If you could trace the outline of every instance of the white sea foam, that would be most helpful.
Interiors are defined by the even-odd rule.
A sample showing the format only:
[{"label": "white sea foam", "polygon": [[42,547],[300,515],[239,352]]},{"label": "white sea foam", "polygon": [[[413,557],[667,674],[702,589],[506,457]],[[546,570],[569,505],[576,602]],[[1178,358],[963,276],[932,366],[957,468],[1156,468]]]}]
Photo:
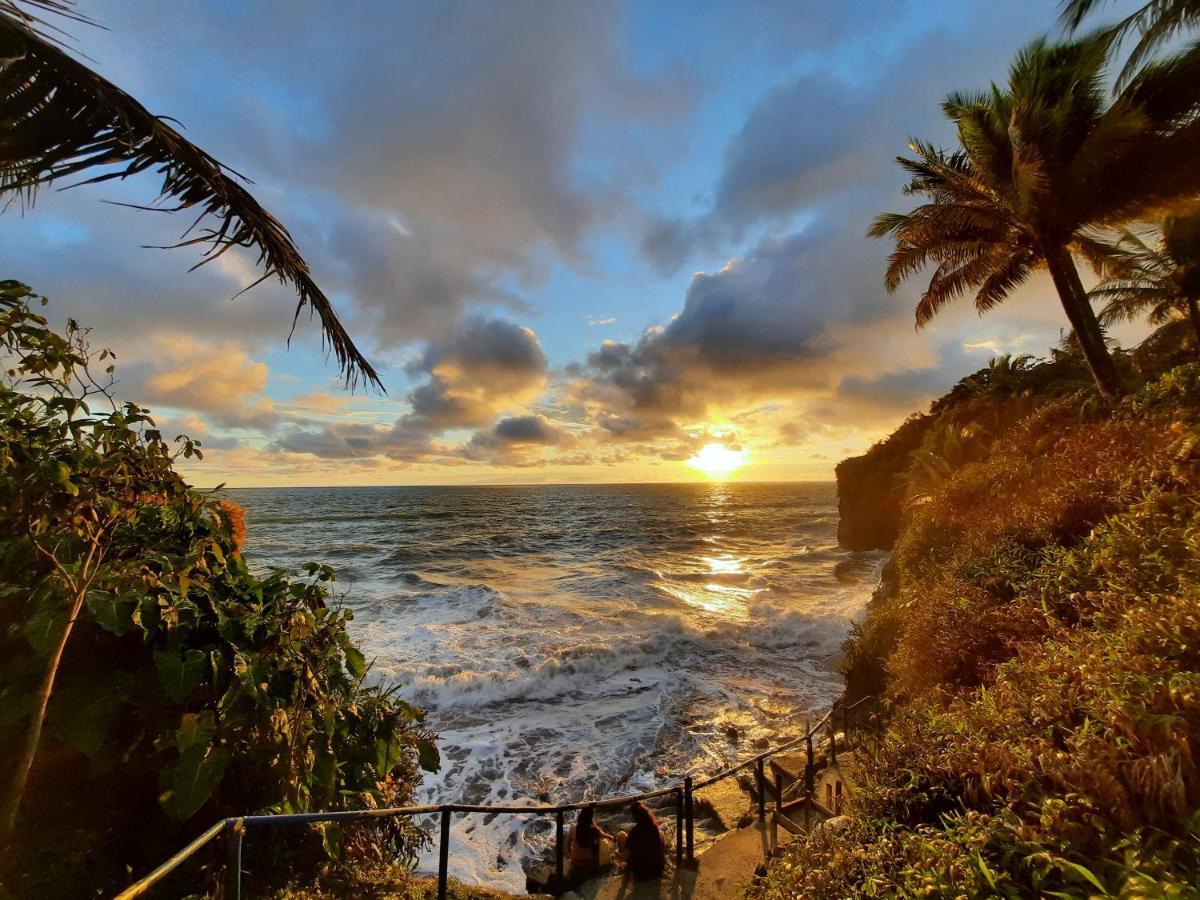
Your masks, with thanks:
[{"label": "white sea foam", "polygon": [[[368,489],[232,492],[248,509],[251,558],[258,564],[291,565],[332,555],[357,573],[345,600],[355,610],[354,635],[374,662],[374,677],[401,682],[403,696],[427,708],[431,725],[439,731],[444,767],[421,784],[422,800],[520,804],[612,795],[656,787],[686,770],[712,770],[751,752],[756,740],[785,738],[832,699],[839,687],[827,664],[875,584],[880,554],[848,554],[836,548],[834,496],[828,486],[746,486],[670,488]],[[452,829],[452,873],[465,881],[522,891],[522,861],[550,847],[552,823],[510,816],[458,816]],[[726,737],[729,724],[742,737],[737,745]],[[436,866],[436,848],[421,865]]]}]

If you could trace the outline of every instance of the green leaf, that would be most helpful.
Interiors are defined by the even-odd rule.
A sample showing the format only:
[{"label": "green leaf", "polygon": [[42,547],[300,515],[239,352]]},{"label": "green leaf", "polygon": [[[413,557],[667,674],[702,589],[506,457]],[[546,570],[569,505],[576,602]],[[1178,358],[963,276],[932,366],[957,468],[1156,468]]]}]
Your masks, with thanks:
[{"label": "green leaf", "polygon": [[365,675],[367,671],[367,667],[364,655],[356,647],[350,646],[345,649],[346,666],[351,675],[357,680],[361,680]]},{"label": "green leaf", "polygon": [[323,845],[326,852],[330,857],[336,859],[340,857],[342,841],[342,829],[340,825],[334,822],[329,822],[320,824]]},{"label": "green leaf", "polygon": [[180,820],[189,818],[202,808],[222,779],[228,760],[228,753],[219,747],[210,749],[204,745],[193,747],[181,755],[179,762],[168,774],[168,789],[159,799],[170,816]]},{"label": "green leaf", "polygon": [[167,697],[173,701],[180,702],[185,699],[200,682],[207,666],[207,656],[200,650],[188,650],[182,658],[176,651],[162,651],[154,654],[155,664],[159,672],[160,682]]},{"label": "green leaf", "polygon": [[31,646],[39,656],[46,656],[56,644],[66,623],[66,613],[46,604],[41,604],[35,613],[27,621],[23,629],[24,635]]},{"label": "green leaf", "polygon": [[123,635],[134,627],[133,615],[138,603],[137,597],[115,595],[107,592],[93,591],[88,594],[86,602],[92,617],[104,629],[117,635]]},{"label": "green leaf", "polygon": [[440,769],[440,754],[435,743],[431,741],[422,741],[417,744],[418,752],[418,760],[420,768],[431,773],[437,773]]},{"label": "green leaf", "polygon": [[210,743],[216,733],[216,723],[214,713],[207,710],[201,713],[185,713],[182,717],[180,728],[176,731],[176,746],[182,755],[195,747]]},{"label": "green leaf", "polygon": [[1097,876],[1084,866],[1065,859],[1058,859],[1059,864],[1067,868],[1075,873],[1084,880],[1092,885],[1100,891],[1104,896],[1111,896]]}]

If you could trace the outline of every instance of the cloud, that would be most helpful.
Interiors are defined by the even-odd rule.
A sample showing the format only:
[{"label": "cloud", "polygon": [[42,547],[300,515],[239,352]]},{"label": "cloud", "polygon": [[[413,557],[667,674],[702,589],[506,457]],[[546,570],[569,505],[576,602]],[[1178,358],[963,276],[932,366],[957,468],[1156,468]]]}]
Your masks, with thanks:
[{"label": "cloud", "polygon": [[498,319],[471,318],[440,342],[429,345],[419,357],[406,368],[410,375],[427,374],[428,380],[408,394],[412,412],[401,420],[402,427],[439,433],[451,428],[479,426],[489,422],[500,410],[532,400],[546,382],[547,360],[535,333],[531,329]]},{"label": "cloud", "polygon": [[[272,443],[277,449],[329,458],[359,458],[380,454],[394,460],[414,461],[454,451],[434,441],[434,437],[458,429],[487,427],[506,410],[518,409],[536,398],[546,384],[548,361],[533,330],[505,320],[470,317],[441,340],[428,345],[405,369],[411,377],[425,379],[407,394],[409,409],[390,426],[341,422],[291,426]],[[520,427],[529,427],[525,417],[504,419],[489,436],[493,444],[519,443]]]},{"label": "cloud", "polygon": [[266,364],[252,359],[239,345],[226,342],[212,342],[184,336],[159,336],[152,341],[155,351],[151,359],[134,365],[128,372],[129,377],[118,388],[122,394],[133,397],[153,408],[162,407],[204,414],[209,421],[221,427],[267,429],[279,420],[271,400],[261,395],[267,384],[269,370]]},{"label": "cloud", "polygon": [[792,229],[802,220],[815,227],[854,221],[857,229],[848,243],[862,245],[866,221],[897,193],[901,178],[891,163],[909,133],[944,141],[952,137],[937,102],[952,89],[982,87],[1003,73],[1013,50],[1034,35],[1028,27],[1038,4],[1025,0],[1017,4],[972,9],[957,23],[954,16],[928,16],[919,25],[903,21],[918,6],[898,5],[887,12],[896,29],[868,43],[869,66],[839,68],[828,64],[806,69],[770,87],[758,98],[724,148],[721,168],[707,209],[695,216],[661,215],[649,217],[640,242],[643,255],[662,273],[672,273],[695,255],[710,255],[762,229]]},{"label": "cloud", "polygon": [[892,351],[857,346],[853,330],[880,317],[880,290],[875,272],[862,265],[843,268],[841,258],[829,250],[846,235],[802,232],[782,239],[767,238],[745,256],[712,273],[697,273],[689,284],[682,310],[663,326],[650,329],[634,344],[607,342],[582,364],[569,368],[571,396],[590,411],[590,421],[623,441],[670,435],[688,423],[701,421],[715,411],[734,414],[744,405],[790,399],[836,387],[839,366],[857,365],[871,370],[896,358]]},{"label": "cloud", "polygon": [[534,465],[545,460],[544,449],[552,447],[556,448],[572,445],[574,441],[571,435],[558,423],[553,422],[544,416],[535,414],[505,418],[499,421],[490,429],[476,433],[462,449],[463,456],[474,461],[503,465]]},{"label": "cloud", "polygon": [[[639,165],[647,135],[686,114],[698,98],[695,80],[676,64],[647,71],[626,51],[623,13],[613,6],[506,2],[502,16],[485,3],[339,7],[286,0],[211,10],[168,8],[154,0],[97,0],[88,12],[111,30],[76,28],[79,50],[152,109],[178,117],[201,145],[255,180],[253,192],[285,223],[359,342],[371,356],[415,341],[441,339],[475,305],[501,306],[517,314],[532,309],[525,295],[561,264],[583,270],[590,265],[587,238],[629,212],[639,185],[654,176],[649,163]],[[48,236],[13,214],[0,218],[0,242],[21,265],[12,274],[55,296],[63,313],[99,326],[98,337],[124,354],[133,349],[129,335],[178,332],[215,339],[232,334],[246,342],[272,338],[283,344],[295,298],[279,286],[264,284],[232,305],[225,301],[252,280],[253,260],[231,257],[188,277],[193,251],[149,252],[139,247],[175,242],[186,219],[102,206],[100,199],[146,203],[157,188],[151,177],[62,193],[43,191],[30,220],[55,225]],[[578,160],[597,134],[604,134],[621,166],[581,166]],[[298,344],[311,348],[319,333],[302,321]],[[215,72],[238,72],[238,78],[210,77]]]}]

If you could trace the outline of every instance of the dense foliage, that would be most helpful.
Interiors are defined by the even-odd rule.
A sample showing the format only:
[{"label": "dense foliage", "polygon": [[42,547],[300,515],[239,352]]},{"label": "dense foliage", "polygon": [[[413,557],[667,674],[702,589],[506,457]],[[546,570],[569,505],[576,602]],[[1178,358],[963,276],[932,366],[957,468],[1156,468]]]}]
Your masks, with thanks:
[{"label": "dense foliage", "polygon": [[1188,362],[1154,376],[1112,413],[1083,394],[1038,403],[973,457],[964,459],[911,505],[893,553],[898,589],[874,606],[865,624],[846,644],[849,682],[885,684],[895,710],[888,728],[866,758],[852,831],[812,836],[794,845],[757,892],[760,897],[1117,895],[1142,897],[1193,896],[1200,881],[1200,440],[1200,365]]},{"label": "dense foliage", "polygon": [[[162,860],[215,818],[236,813],[398,805],[411,800],[420,765],[436,769],[438,755],[418,710],[367,679],[367,662],[346,633],[350,612],[328,603],[333,573],[327,566],[309,564],[301,580],[281,571],[255,576],[239,553],[240,511],[188,487],[173,469],[174,457],[200,455],[197,445],[185,439],[168,445],[143,408],[109,400],[112,366],[105,351],[93,359],[84,331],[73,323],[62,336],[29,306],[36,298],[16,282],[0,282],[0,347],[5,369],[0,386],[0,763],[6,806],[17,826],[5,844],[6,883],[23,896],[73,895],[118,883]],[[288,837],[288,848],[310,859],[328,855],[390,860],[410,854],[422,837],[402,822]],[[108,365],[99,381],[88,363]]]}]

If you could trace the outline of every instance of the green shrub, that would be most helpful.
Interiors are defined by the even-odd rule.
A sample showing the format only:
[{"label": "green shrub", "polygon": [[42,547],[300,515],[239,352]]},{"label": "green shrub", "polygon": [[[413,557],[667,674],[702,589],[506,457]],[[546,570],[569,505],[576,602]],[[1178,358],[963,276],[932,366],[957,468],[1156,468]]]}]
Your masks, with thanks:
[{"label": "green shrub", "polygon": [[[420,765],[436,769],[438,755],[418,710],[367,679],[368,665],[346,631],[351,613],[328,604],[332,569],[309,563],[301,580],[278,570],[262,578],[251,574],[239,551],[237,511],[187,487],[172,466],[176,456],[200,456],[199,445],[181,437],[173,449],[143,409],[109,400],[112,368],[107,351],[93,356],[78,325],[59,336],[29,307],[34,295],[15,281],[0,284],[0,346],[5,370],[0,388],[0,764],[7,810],[20,800],[4,860],[8,885],[24,896],[74,895],[120,884],[162,860],[209,823],[224,815],[397,805],[411,801]],[[281,862],[333,857],[381,860],[410,857],[424,837],[406,822],[292,834],[269,855]],[[91,363],[107,363],[107,375],[96,378]],[[44,725],[39,735],[41,698],[46,698]]]}]

